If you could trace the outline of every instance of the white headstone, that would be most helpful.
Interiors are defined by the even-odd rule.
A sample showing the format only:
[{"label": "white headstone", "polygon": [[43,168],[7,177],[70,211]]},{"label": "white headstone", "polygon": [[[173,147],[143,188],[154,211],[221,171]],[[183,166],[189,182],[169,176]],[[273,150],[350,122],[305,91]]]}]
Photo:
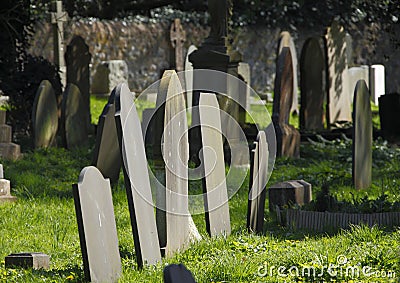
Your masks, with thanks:
[{"label": "white headstone", "polygon": [[185,77],[186,93],[186,97],[187,101],[186,101],[189,113],[191,113],[192,101],[193,91],[192,93],[193,85],[193,66],[191,62],[189,60],[189,55],[194,52],[197,48],[196,46],[192,45],[190,45],[188,50],[185,61]]},{"label": "white headstone", "polygon": [[385,88],[385,67],[382,65],[372,65],[370,68],[370,89],[372,101],[373,101],[375,105],[379,105],[379,100],[378,100],[380,96],[385,94],[386,93]]},{"label": "white headstone", "polygon": [[349,89],[351,96],[351,101],[353,101],[354,97],[354,92],[356,85],[359,80],[364,80],[366,83],[368,88],[369,86],[369,67],[365,65],[364,66],[356,67],[352,67],[348,69],[349,83]]}]

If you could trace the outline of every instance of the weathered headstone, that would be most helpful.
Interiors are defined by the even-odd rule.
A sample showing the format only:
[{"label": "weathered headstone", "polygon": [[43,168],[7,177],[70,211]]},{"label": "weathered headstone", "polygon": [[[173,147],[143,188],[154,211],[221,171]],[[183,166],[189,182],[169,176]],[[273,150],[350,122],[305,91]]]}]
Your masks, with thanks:
[{"label": "weathered headstone", "polygon": [[324,129],[324,102],[326,98],[326,68],[325,59],[319,38],[312,37],[306,40],[303,46],[300,61],[300,78],[301,98],[300,121],[300,128],[303,130],[320,130]]},{"label": "weathered headstone", "polygon": [[239,97],[241,105],[247,110],[249,110],[250,105],[249,100],[250,100],[251,86],[251,81],[250,66],[248,63],[240,62],[238,66],[238,77],[243,80],[245,84],[239,86],[241,87],[245,87],[247,88],[243,90],[239,90],[239,94],[244,94],[246,95],[241,95]]},{"label": "weathered headstone", "polygon": [[68,149],[79,146],[88,142],[88,126],[86,122],[87,114],[83,96],[76,85],[72,84],[68,84],[63,94],[62,102],[61,117],[61,129],[63,144]]},{"label": "weathered headstone", "polygon": [[400,143],[400,119],[397,117],[400,112],[400,93],[389,93],[391,94],[386,94],[379,97],[379,111],[381,127],[382,134],[384,138],[390,142]]},{"label": "weathered headstone", "polygon": [[197,51],[197,47],[193,45],[190,45],[188,49],[185,61],[185,79],[186,95],[186,99],[187,107],[190,114],[192,112],[193,94],[193,64],[189,61],[189,57],[196,49]]},{"label": "weathered headstone", "polygon": [[3,166],[4,165],[0,164],[0,203],[7,202],[13,202],[17,200],[17,198],[16,197],[11,195],[10,190],[10,181],[6,179],[4,179]]},{"label": "weathered headstone", "polygon": [[269,155],[267,142],[265,133],[266,132],[262,131],[258,133],[257,140],[255,143],[255,148],[253,151],[253,160],[251,169],[249,191],[248,203],[247,222],[247,227],[249,231],[256,233],[263,233],[264,216],[264,212],[266,191],[268,168],[268,163]]},{"label": "weathered headstone", "polygon": [[86,118],[87,127],[90,127],[91,122],[90,109],[90,70],[89,66],[91,59],[91,55],[89,49],[84,40],[81,36],[74,36],[73,38],[67,47],[67,50],[65,54],[65,58],[67,67],[67,84],[75,84],[79,89],[82,95],[82,106],[87,117]]},{"label": "weathered headstone", "polygon": [[337,124],[339,122],[351,122],[351,93],[349,89],[348,74],[348,68],[346,42],[346,33],[344,29],[337,21],[333,21],[330,27],[327,29],[325,37],[326,45],[326,52],[328,68],[327,80],[328,86],[328,104],[327,109],[328,115],[328,126]]},{"label": "weathered headstone", "polygon": [[104,179],[100,171],[96,167],[90,166],[84,168],[80,174],[78,184],[73,185],[73,189],[75,208],[78,226],[81,249],[83,259],[85,278],[91,282],[117,282],[121,274],[121,263],[118,244],[118,239],[114,213],[110,183],[108,179]]},{"label": "weathered headstone", "polygon": [[34,141],[34,148],[45,148],[50,146],[54,144],[57,132],[58,126],[58,111],[57,102],[53,87],[49,81],[45,80],[41,82],[41,83],[36,93],[32,113],[32,125]]},{"label": "weathered headstone", "polygon": [[3,159],[15,160],[19,158],[21,154],[20,147],[18,144],[12,143],[12,127],[8,125],[6,125],[6,111],[4,110],[0,110],[0,157],[5,158]]},{"label": "weathered headstone", "polygon": [[108,96],[116,86],[120,83],[128,83],[128,67],[127,63],[123,60],[111,60],[109,61],[104,61],[100,63],[97,67],[92,79],[91,88],[91,93],[100,96]]},{"label": "weathered headstone", "polygon": [[283,31],[280,35],[278,46],[278,50],[277,57],[279,56],[282,51],[283,47],[288,47],[290,50],[292,63],[293,81],[292,79],[293,85],[293,90],[292,88],[293,94],[293,101],[291,107],[290,112],[298,112],[298,81],[297,74],[298,64],[296,48],[293,39],[288,31]]},{"label": "weathered headstone", "polygon": [[182,264],[176,265],[178,264],[171,264],[167,266],[164,269],[163,273],[164,283],[195,283],[193,276],[189,270]]},{"label": "weathered headstone", "polygon": [[5,268],[22,268],[29,269],[31,268],[36,270],[43,269],[49,269],[50,262],[50,258],[47,254],[41,253],[14,253],[7,256],[6,255],[5,262]]},{"label": "weathered headstone", "polygon": [[291,180],[274,184],[270,187],[268,191],[269,197],[269,211],[275,211],[277,205],[281,210],[284,206],[293,205],[303,205],[310,202],[312,199],[312,189],[310,184],[302,180]]},{"label": "weathered headstone", "polygon": [[352,36],[348,33],[347,32],[345,36],[346,46],[346,52],[347,62],[349,66],[352,66],[353,64],[353,41]]},{"label": "weathered headstone", "polygon": [[348,68],[349,86],[349,90],[351,94],[351,101],[353,101],[354,97],[354,92],[356,85],[359,80],[364,80],[366,83],[368,88],[369,86],[369,78],[370,76],[369,71],[369,67],[365,65],[361,66],[360,66]]},{"label": "weathered headstone", "polygon": [[203,150],[204,176],[203,187],[206,216],[206,224],[207,230],[210,236],[229,235],[231,231],[227,189],[226,182],[223,146],[221,124],[218,101],[215,94],[209,93],[200,93],[199,109]]},{"label": "weathered headstone", "polygon": [[118,181],[120,173],[122,160],[121,158],[116,127],[115,120],[115,87],[109,98],[108,102],[105,106],[100,116],[97,129],[96,144],[95,146],[92,164],[98,168],[104,177],[109,178],[113,184]]},{"label": "weathered headstone", "polygon": [[370,89],[372,101],[373,101],[375,105],[379,105],[379,98],[380,96],[385,94],[385,67],[382,65],[372,65],[370,68]]},{"label": "weathered headstone", "polygon": [[186,34],[181,24],[180,19],[176,18],[171,26],[170,31],[170,39],[172,47],[175,49],[175,67],[176,71],[183,71],[184,69],[183,54],[183,44],[186,40]]},{"label": "weathered headstone", "polygon": [[299,157],[300,153],[300,134],[293,126],[289,125],[290,110],[292,105],[293,91],[293,76],[291,55],[289,47],[284,47],[277,59],[276,68],[276,72],[274,92],[273,113],[272,118],[275,129],[277,141],[277,156],[295,157]]},{"label": "weathered headstone", "polygon": [[55,11],[51,13],[51,23],[53,26],[53,45],[54,63],[58,66],[60,70],[60,74],[61,82],[64,88],[66,85],[66,69],[64,57],[64,49],[65,45],[64,38],[64,24],[67,20],[67,13],[62,10],[62,1],[55,1],[53,9]]},{"label": "weathered headstone", "polygon": [[372,177],[372,117],[370,101],[370,94],[365,80],[361,80],[357,83],[354,95],[353,112],[353,167],[353,183],[356,189],[368,188],[371,185]]},{"label": "weathered headstone", "polygon": [[116,89],[115,99],[116,111],[115,115],[120,149],[123,160],[123,164],[124,178],[129,207],[135,247],[135,253],[139,267],[148,264],[155,264],[161,261],[161,256],[157,230],[154,214],[154,210],[145,150],[140,122],[134,102],[134,97],[126,84],[119,84]]}]

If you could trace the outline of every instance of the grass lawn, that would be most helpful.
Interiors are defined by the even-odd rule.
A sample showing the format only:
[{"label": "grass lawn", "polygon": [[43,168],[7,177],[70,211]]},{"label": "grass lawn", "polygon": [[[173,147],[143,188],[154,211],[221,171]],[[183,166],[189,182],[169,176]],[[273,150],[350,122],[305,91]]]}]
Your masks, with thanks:
[{"label": "grass lawn", "polygon": [[[194,220],[203,237],[202,241],[192,245],[185,251],[165,260],[161,264],[139,270],[135,262],[135,254],[122,173],[119,182],[113,189],[113,198],[123,270],[121,282],[162,282],[162,270],[165,265],[171,263],[184,263],[193,273],[197,282],[322,282],[322,280],[336,282],[400,282],[400,229],[357,226],[348,231],[338,231],[317,234],[310,231],[292,231],[277,225],[266,209],[265,232],[259,236],[250,234],[245,230],[247,207],[248,179],[229,202],[231,216],[232,234],[226,238],[210,239],[205,232],[204,215],[195,215]],[[12,194],[18,197],[17,203],[0,204],[0,282],[82,282],[83,272],[71,184],[77,182],[80,169],[90,164],[93,148],[93,138],[92,146],[69,151],[59,148],[24,153],[24,158],[15,162],[3,161],[5,176],[12,183]],[[374,142],[373,152],[373,185],[367,190],[355,191],[351,186],[351,141],[337,141],[328,144],[301,145],[301,159],[288,159],[278,158],[269,183],[301,178],[313,184],[314,197],[324,183],[328,183],[332,193],[339,199],[358,199],[364,197],[375,198],[385,192],[391,201],[400,201],[400,150],[391,148],[381,141]],[[27,271],[20,269],[4,269],[4,259],[6,255],[17,252],[43,252],[51,256],[51,269],[47,271]],[[107,102],[102,98],[101,103]]]}]

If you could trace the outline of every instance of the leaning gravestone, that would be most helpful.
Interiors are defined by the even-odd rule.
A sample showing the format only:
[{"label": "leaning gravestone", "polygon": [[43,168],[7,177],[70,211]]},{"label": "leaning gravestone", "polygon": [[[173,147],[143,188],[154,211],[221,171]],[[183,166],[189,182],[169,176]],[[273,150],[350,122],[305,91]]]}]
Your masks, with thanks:
[{"label": "leaning gravestone", "polygon": [[293,95],[293,76],[291,55],[289,47],[284,47],[277,59],[277,63],[274,92],[273,113],[272,118],[275,129],[277,141],[277,156],[294,157],[299,157],[300,153],[300,134],[293,126],[289,125],[290,110],[292,105]]},{"label": "leaning gravestone", "polygon": [[99,169],[103,176],[110,179],[112,183],[116,183],[119,178],[121,166],[121,158],[116,127],[115,120],[115,88],[111,94],[108,101],[103,110],[99,118],[96,140],[92,164]]},{"label": "leaning gravestone", "polygon": [[249,231],[256,233],[263,233],[264,213],[266,189],[268,170],[268,164],[269,154],[265,131],[258,132],[257,140],[255,143],[255,148],[253,151],[253,161],[251,169],[250,180],[250,184],[249,186],[250,190],[248,200],[247,227]]},{"label": "leaning gravestone", "polygon": [[129,207],[135,247],[135,252],[138,264],[141,267],[146,264],[155,264],[161,261],[161,256],[156,223],[154,216],[154,210],[146,157],[140,122],[134,102],[134,96],[130,91],[126,84],[119,84],[116,89],[115,98],[116,112],[115,116],[120,149],[123,163],[124,178]]},{"label": "leaning gravestone", "polygon": [[300,120],[300,128],[303,130],[324,130],[324,101],[326,98],[326,67],[325,60],[321,46],[320,40],[314,37],[306,40],[303,46],[300,61],[300,79],[301,97]]},{"label": "leaning gravestone", "polygon": [[58,126],[58,111],[57,102],[53,87],[49,81],[45,80],[41,82],[41,83],[36,93],[32,113],[32,118],[34,142],[34,148],[46,148],[54,144],[57,132]]},{"label": "leaning gravestone", "polygon": [[90,108],[90,70],[89,66],[91,59],[91,55],[89,51],[89,47],[86,44],[83,38],[79,36],[74,36],[68,46],[65,54],[65,58],[67,69],[67,84],[75,84],[79,89],[83,97],[82,102],[82,106],[87,116],[86,118],[87,126],[89,128],[91,123]]},{"label": "leaning gravestone", "polygon": [[189,113],[191,113],[193,93],[193,64],[189,61],[189,57],[196,49],[197,51],[197,47],[193,45],[190,45],[188,49],[185,61],[185,80],[186,96],[186,100],[187,106]]},{"label": "leaning gravestone", "polygon": [[73,190],[76,214],[78,226],[81,249],[83,259],[85,278],[91,282],[117,282],[121,274],[121,263],[119,251],[117,232],[114,213],[110,183],[108,179],[104,179],[100,171],[96,167],[90,166],[84,168],[80,174],[78,184],[73,185]]},{"label": "leaning gravestone", "polygon": [[96,71],[92,79],[91,88],[91,93],[100,96],[108,96],[116,86],[120,83],[128,83],[128,75],[129,75],[127,63],[123,60],[111,60],[109,61],[103,61],[97,66]]},{"label": "leaning gravestone", "polygon": [[371,184],[372,164],[372,117],[370,101],[370,94],[365,81],[361,80],[357,83],[354,95],[353,112],[353,168],[353,183],[356,189],[368,188]]},{"label": "leaning gravestone", "polygon": [[326,45],[326,49],[328,77],[327,84],[328,82],[328,110],[328,126],[336,124],[339,122],[351,122],[351,93],[349,89],[348,74],[348,68],[346,42],[346,34],[343,27],[336,21],[333,21],[330,27],[327,29],[325,37]]},{"label": "leaning gravestone", "polygon": [[229,210],[225,171],[222,134],[219,105],[215,94],[211,93],[200,93],[199,108],[203,154],[204,172],[203,191],[205,194],[204,199],[206,215],[206,225],[208,233],[212,236],[220,236],[218,235],[228,236],[231,231]]},{"label": "leaning gravestone", "polygon": [[383,65],[375,64],[377,65],[372,65],[370,68],[370,89],[372,101],[373,101],[375,105],[379,105],[379,98],[380,96],[385,94],[386,93],[385,88],[385,68]]},{"label": "leaning gravestone", "polygon": [[75,147],[80,146],[88,141],[88,125],[83,121],[86,121],[87,115],[86,108],[84,103],[84,99],[77,86],[73,84],[68,84],[63,94],[62,102],[61,117],[61,130],[63,143],[65,147],[69,149]]},{"label": "leaning gravestone", "polygon": [[278,51],[277,56],[278,58],[282,51],[282,49],[287,46],[290,50],[291,54],[292,65],[293,79],[293,90],[292,88],[293,94],[293,101],[291,107],[290,112],[298,112],[298,84],[297,73],[298,65],[296,49],[293,39],[288,31],[283,31],[280,35],[278,46]]}]

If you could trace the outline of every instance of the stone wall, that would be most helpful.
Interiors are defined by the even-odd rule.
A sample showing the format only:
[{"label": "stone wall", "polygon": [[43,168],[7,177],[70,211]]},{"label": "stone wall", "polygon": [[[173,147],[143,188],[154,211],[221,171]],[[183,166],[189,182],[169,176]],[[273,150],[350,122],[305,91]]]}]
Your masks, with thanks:
[{"label": "stone wall", "polygon": [[[83,37],[89,46],[92,57],[92,70],[94,70],[99,62],[107,60],[121,59],[127,62],[129,70],[129,86],[134,91],[139,92],[160,78],[163,70],[168,69],[170,65],[171,52],[169,40],[169,31],[170,23],[164,22],[155,22],[141,23],[133,21],[102,21],[91,19],[84,20],[71,20],[66,27],[66,42],[70,41],[75,34]],[[243,54],[243,60],[251,65],[252,86],[256,91],[263,93],[271,91],[273,87],[275,68],[275,52],[280,29],[271,29],[261,26],[249,26],[240,28],[234,30],[233,41],[233,46]],[[353,37],[353,56],[355,64],[384,64],[386,68],[386,84],[387,92],[400,91],[400,82],[396,74],[400,68],[400,52],[392,47],[389,36],[380,30],[379,25],[357,26],[353,25],[346,29]],[[32,42],[31,53],[38,56],[42,56],[53,62],[51,26],[47,23],[38,23]],[[182,23],[187,35],[185,48],[192,44],[198,46],[208,34],[208,28],[191,23]],[[323,34],[324,30],[320,27],[314,30],[298,28],[297,32],[292,34],[295,41],[298,57],[300,57],[301,48],[306,38]]]}]

